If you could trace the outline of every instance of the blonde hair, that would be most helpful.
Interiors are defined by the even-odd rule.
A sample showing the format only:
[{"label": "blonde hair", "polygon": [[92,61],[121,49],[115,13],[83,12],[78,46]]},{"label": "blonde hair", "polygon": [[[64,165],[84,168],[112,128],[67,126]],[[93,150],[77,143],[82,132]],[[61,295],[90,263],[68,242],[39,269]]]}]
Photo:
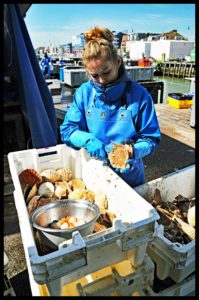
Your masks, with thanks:
[{"label": "blonde hair", "polygon": [[117,51],[117,49],[113,46],[112,42],[114,38],[114,37],[113,33],[107,28],[103,28],[95,27],[85,32],[84,36],[86,43],[85,48],[83,51],[82,55],[84,66],[87,62],[92,59],[97,59],[101,58],[104,60],[108,60],[114,62],[116,62],[118,56]]}]

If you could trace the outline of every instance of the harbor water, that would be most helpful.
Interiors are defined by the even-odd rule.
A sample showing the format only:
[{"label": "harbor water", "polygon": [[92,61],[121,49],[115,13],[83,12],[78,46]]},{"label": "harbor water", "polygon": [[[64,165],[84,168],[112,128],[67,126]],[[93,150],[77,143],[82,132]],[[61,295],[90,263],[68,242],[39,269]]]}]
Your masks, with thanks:
[{"label": "harbor water", "polygon": [[163,103],[167,103],[167,99],[168,93],[181,93],[186,94],[190,92],[191,81],[184,78],[180,78],[171,76],[154,76],[154,80],[163,82],[164,83],[163,102]]}]

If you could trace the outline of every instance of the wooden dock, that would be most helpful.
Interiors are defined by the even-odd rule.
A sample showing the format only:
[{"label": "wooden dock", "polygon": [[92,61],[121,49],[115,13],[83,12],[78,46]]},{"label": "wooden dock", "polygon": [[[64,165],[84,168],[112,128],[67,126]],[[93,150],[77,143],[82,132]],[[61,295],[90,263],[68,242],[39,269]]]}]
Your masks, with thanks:
[{"label": "wooden dock", "polygon": [[171,106],[167,104],[155,104],[155,107],[160,127],[162,133],[179,141],[195,149],[195,128],[190,127],[191,108],[178,109]]},{"label": "wooden dock", "polygon": [[195,75],[195,71],[196,65],[195,67],[195,62],[177,62],[173,61],[175,62],[167,62],[161,63],[161,67],[163,75],[164,76],[172,76],[185,78],[186,77],[194,77]]}]

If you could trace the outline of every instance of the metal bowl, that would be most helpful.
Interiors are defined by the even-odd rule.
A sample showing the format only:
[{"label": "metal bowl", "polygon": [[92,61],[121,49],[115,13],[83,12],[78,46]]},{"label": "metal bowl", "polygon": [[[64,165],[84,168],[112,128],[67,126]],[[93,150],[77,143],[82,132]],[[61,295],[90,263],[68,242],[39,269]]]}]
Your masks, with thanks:
[{"label": "metal bowl", "polygon": [[[36,209],[33,213],[31,217],[33,226],[37,229],[41,238],[46,245],[52,249],[58,249],[58,245],[64,241],[72,238],[72,233],[77,230],[83,236],[93,233],[94,225],[100,215],[100,211],[97,205],[94,204],[85,200],[59,200],[58,202],[52,203],[47,204]],[[85,221],[85,224],[73,228],[63,229],[55,229],[48,227],[53,221],[57,221],[66,216],[72,216]]]}]

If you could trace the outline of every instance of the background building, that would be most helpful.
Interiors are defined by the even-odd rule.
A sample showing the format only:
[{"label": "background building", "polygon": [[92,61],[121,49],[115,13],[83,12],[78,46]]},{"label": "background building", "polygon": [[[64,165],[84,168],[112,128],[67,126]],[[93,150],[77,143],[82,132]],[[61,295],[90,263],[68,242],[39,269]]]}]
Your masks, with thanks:
[{"label": "background building", "polygon": [[161,40],[157,41],[151,42],[151,47],[150,56],[151,56],[158,60],[162,60],[162,56],[164,56],[166,61],[167,60],[180,59],[185,59],[185,57],[190,55],[190,53],[194,46],[194,42],[191,42],[183,40]]},{"label": "background building", "polygon": [[72,39],[72,52],[77,56],[81,56],[81,53],[85,45],[85,42],[84,35],[82,32],[81,34],[73,36]]}]

